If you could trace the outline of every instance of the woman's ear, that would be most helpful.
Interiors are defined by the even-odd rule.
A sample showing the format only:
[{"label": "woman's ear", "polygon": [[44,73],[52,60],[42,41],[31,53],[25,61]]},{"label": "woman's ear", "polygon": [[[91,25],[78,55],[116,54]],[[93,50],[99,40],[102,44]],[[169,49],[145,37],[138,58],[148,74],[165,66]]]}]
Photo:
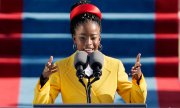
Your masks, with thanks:
[{"label": "woman's ear", "polygon": [[74,35],[71,37],[73,38],[73,42],[76,43],[76,39]]}]

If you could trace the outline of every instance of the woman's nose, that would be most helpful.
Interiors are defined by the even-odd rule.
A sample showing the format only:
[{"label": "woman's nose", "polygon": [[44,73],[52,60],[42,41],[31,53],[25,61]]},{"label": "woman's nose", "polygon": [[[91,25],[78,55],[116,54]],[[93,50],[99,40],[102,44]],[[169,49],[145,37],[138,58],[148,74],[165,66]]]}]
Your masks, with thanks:
[{"label": "woman's nose", "polygon": [[92,44],[92,42],[91,38],[87,38],[86,41],[86,45],[88,45]]}]

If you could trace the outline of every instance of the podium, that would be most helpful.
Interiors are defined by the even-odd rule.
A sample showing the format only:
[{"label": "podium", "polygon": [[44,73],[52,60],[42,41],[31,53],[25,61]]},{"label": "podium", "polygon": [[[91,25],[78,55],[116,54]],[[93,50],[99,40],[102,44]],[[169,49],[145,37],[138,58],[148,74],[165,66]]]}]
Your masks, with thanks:
[{"label": "podium", "polygon": [[60,105],[54,104],[37,104],[32,107],[37,108],[73,108],[71,107],[80,108],[78,107],[85,108],[94,108],[92,107],[97,108],[146,108],[146,104],[58,104]]}]

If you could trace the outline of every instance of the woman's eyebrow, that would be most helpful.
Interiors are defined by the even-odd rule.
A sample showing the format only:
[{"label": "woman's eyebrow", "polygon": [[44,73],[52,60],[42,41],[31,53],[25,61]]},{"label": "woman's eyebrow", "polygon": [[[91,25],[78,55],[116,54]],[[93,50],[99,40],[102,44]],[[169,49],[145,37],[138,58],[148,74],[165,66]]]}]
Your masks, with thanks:
[{"label": "woman's eyebrow", "polygon": [[[94,34],[90,34],[90,36],[99,35],[99,33],[92,33]],[[78,35],[86,36],[88,34],[83,33],[81,33],[79,34]]]},{"label": "woman's eyebrow", "polygon": [[96,34],[91,34],[91,36],[95,36],[100,35],[98,33]]}]

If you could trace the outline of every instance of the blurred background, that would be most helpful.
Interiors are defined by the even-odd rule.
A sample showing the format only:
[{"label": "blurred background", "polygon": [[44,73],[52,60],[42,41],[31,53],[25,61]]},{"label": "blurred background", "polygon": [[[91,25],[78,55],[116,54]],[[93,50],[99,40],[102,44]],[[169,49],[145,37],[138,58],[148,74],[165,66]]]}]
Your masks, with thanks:
[{"label": "blurred background", "polygon": [[[178,75],[180,76],[180,72],[178,72],[178,67],[179,61],[178,52],[180,53],[180,49],[178,50],[178,39],[180,44],[179,36],[180,38],[180,11],[178,17],[178,7],[180,7],[180,2],[177,0],[95,0],[91,0],[91,2],[99,7],[103,14],[102,27],[102,42],[103,48],[102,52],[107,55],[120,59],[124,64],[127,73],[129,73],[131,68],[134,64],[138,53],[142,54],[141,58],[142,70],[146,79],[148,88],[147,103],[148,107],[180,107],[180,81]],[[73,43],[71,38],[69,26],[70,24],[69,16],[70,8],[77,0],[0,0],[0,106],[27,106],[32,105],[32,103],[34,92],[34,88],[41,73],[50,56],[53,55],[55,59],[54,61],[70,55],[74,52],[72,47]],[[115,103],[123,103],[120,96],[116,95]],[[62,102],[60,94],[56,101],[56,104],[61,104]]]}]

